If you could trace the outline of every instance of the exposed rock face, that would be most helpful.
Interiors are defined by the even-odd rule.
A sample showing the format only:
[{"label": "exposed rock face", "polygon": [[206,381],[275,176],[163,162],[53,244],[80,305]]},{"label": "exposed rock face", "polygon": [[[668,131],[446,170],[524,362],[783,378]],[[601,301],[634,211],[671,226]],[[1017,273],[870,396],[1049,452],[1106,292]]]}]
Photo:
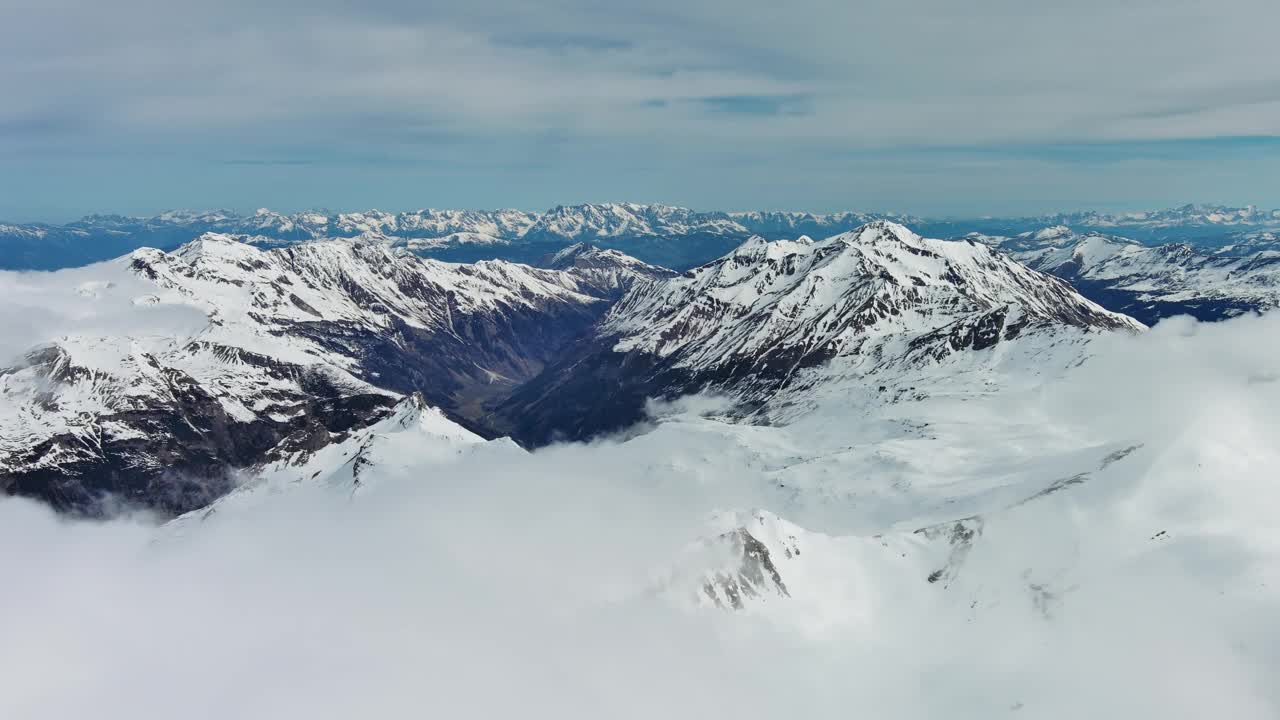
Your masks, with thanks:
[{"label": "exposed rock face", "polygon": [[695,605],[733,611],[791,596],[785,575],[800,558],[803,530],[767,511],[756,510],[748,512],[724,512],[711,519],[711,524],[719,527],[714,533],[687,546],[659,583],[662,588]]},{"label": "exposed rock face", "polygon": [[723,608],[742,609],[746,599],[757,598],[771,594],[786,597],[790,596],[785,583],[771,556],[769,548],[745,528],[739,528],[717,538],[718,542],[726,543],[733,558],[741,560],[733,567],[709,572],[702,587],[702,592],[715,606]]}]

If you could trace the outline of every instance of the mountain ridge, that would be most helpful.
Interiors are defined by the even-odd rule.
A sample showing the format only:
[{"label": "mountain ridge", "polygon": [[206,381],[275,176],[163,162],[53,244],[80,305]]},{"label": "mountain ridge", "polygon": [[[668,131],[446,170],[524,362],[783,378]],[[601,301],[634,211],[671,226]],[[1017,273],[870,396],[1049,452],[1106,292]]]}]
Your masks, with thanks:
[{"label": "mountain ridge", "polygon": [[715,259],[755,233],[775,240],[800,236],[827,237],[881,218],[904,223],[932,236],[951,236],[973,231],[1008,235],[1044,225],[1065,224],[1081,230],[1097,229],[1124,230],[1154,240],[1181,238],[1199,241],[1199,234],[1280,227],[1280,211],[1193,204],[1160,211],[1125,213],[1076,212],[1018,218],[932,219],[890,213],[773,211],[699,211],[677,206],[620,202],[556,206],[545,211],[426,209],[396,212],[375,210],[344,212],[321,210],[281,213],[262,208],[248,215],[228,210],[173,210],[152,216],[90,215],[69,223],[0,223],[0,263],[10,269],[56,269],[110,259],[145,245],[170,250],[207,232],[241,236],[255,244],[271,247],[324,238],[365,237],[445,260],[464,261],[499,258],[528,263],[580,240],[621,250],[649,263],[683,269]]},{"label": "mountain ridge", "polygon": [[1204,321],[1214,321],[1280,307],[1280,248],[1271,234],[1255,235],[1210,252],[1183,242],[1149,246],[1127,238],[1097,232],[1079,233],[1065,226],[1056,226],[1012,237],[972,236],[973,240],[990,245],[1032,268],[1064,278],[1088,297],[1111,308],[1133,316],[1148,324],[1177,315],[1190,315]]},{"label": "mountain ridge", "polygon": [[[115,305],[133,325],[104,331],[92,326],[37,347],[0,372],[0,485],[8,492],[37,496],[67,511],[94,512],[103,494],[179,514],[207,503],[233,486],[235,472],[279,454],[320,447],[376,420],[402,395],[418,392],[464,426],[482,431],[480,403],[533,375],[604,311],[609,302],[572,273],[494,261],[465,265],[445,263],[359,240],[326,240],[267,250],[211,233],[170,253],[145,248],[91,269],[66,272],[93,280],[57,289],[79,312],[100,305]],[[153,331],[148,320],[179,309],[204,319],[178,330]]]},{"label": "mountain ridge", "polygon": [[[1025,335],[1051,337],[1057,329],[1067,329],[1079,340],[1094,332],[1141,331],[1145,326],[1083,298],[1062,280],[1029,269],[980,244],[923,239],[897,223],[879,222],[821,241],[751,239],[721,259],[671,279],[634,287],[566,355],[519,389],[496,409],[505,430],[523,441],[538,445],[558,438],[579,439],[624,427],[643,418],[647,401],[704,392],[731,398],[737,415],[780,418],[796,411],[806,392],[839,375],[893,392],[913,386],[907,376],[954,356],[976,354]],[[1070,347],[1061,360],[1068,363],[1079,354]]]}]

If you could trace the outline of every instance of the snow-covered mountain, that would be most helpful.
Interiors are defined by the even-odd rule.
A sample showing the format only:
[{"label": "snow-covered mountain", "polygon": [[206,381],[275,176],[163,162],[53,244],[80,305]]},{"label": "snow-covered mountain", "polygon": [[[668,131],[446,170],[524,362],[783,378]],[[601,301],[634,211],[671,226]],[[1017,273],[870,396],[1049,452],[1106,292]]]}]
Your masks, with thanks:
[{"label": "snow-covered mountain", "polygon": [[[584,437],[630,425],[644,416],[647,399],[702,393],[725,395],[733,417],[781,423],[800,416],[825,396],[853,388],[872,403],[919,399],[949,384],[970,388],[998,382],[991,373],[1014,368],[1009,377],[1032,377],[1077,361],[1094,334],[1141,329],[1139,324],[1087,301],[1057,279],[1035,272],[979,244],[927,240],[894,223],[876,222],[824,241],[751,239],[715,262],[680,276],[614,251],[579,244],[545,258],[545,270],[495,260],[462,265],[421,258],[385,243],[358,239],[316,241],[266,249],[227,235],[210,234],[171,253],[145,248],[111,263],[47,276],[54,295],[89,306],[120,307],[119,327],[69,331],[34,349],[0,374],[0,460],[5,488],[72,508],[88,508],[105,492],[175,513],[192,509],[227,491],[237,480],[234,472],[282,456],[322,448],[379,419],[398,398],[415,392],[473,429],[538,444],[557,437]],[[178,309],[190,311],[199,321],[177,330],[149,331],[146,320]]]},{"label": "snow-covered mountain", "polygon": [[1059,279],[1032,270],[980,244],[924,239],[895,223],[877,222],[825,240],[768,241],[755,237],[719,260],[672,279],[634,287],[570,353],[512,395],[502,406],[513,435],[532,442],[544,442],[558,436],[583,437],[638,421],[647,400],[701,392],[726,396],[738,407],[734,412],[774,420],[791,416],[834,384],[851,383],[878,390],[889,398],[915,394],[923,373],[954,377],[1000,363],[1025,363],[1031,372],[1078,361],[1082,347],[1094,333],[1142,330],[1142,324],[1088,301]]},{"label": "snow-covered mountain", "polygon": [[593,289],[597,295],[604,297],[619,297],[635,283],[674,277],[677,273],[668,269],[646,263],[617,250],[600,248],[586,243],[580,242],[543,257],[537,265],[550,269],[570,272]]},{"label": "snow-covered mountain", "polygon": [[1205,249],[1217,255],[1228,256],[1247,256],[1265,252],[1273,252],[1280,253],[1280,232],[1264,230],[1248,230],[1230,233],[1222,237],[1220,242],[1217,246]]},{"label": "snow-covered mountain", "polygon": [[242,473],[239,486],[205,506],[191,510],[167,524],[170,531],[184,533],[221,512],[236,513],[261,504],[273,496],[296,491],[301,487],[339,493],[347,497],[354,497],[378,481],[404,474],[436,470],[456,462],[483,447],[491,451],[519,454],[525,452],[509,439],[487,440],[452,420],[438,408],[430,406],[420,393],[414,392],[400,400],[367,425],[333,437],[331,441],[323,445],[277,447],[264,460]]},{"label": "snow-covered mountain", "polygon": [[428,209],[393,213],[376,210],[348,213],[333,213],[321,210],[284,214],[262,208],[247,216],[230,211],[171,211],[153,217],[89,216],[69,226],[89,230],[107,228],[123,232],[155,232],[173,228],[184,228],[198,232],[216,232],[268,237],[279,240],[305,240],[355,236],[372,233],[398,238],[439,238],[457,234],[509,239],[521,236],[535,222],[536,214],[513,210],[480,211]]},{"label": "snow-covered mountain", "polygon": [[568,239],[576,241],[590,241],[624,237],[629,238],[685,236],[701,234],[720,235],[741,235],[746,229],[723,213],[705,213],[683,208],[664,205],[647,205],[631,203],[606,203],[555,207],[542,214],[526,234],[531,239]]},{"label": "snow-covered mountain", "polygon": [[648,261],[671,266],[688,267],[716,258],[754,233],[772,237],[793,237],[802,233],[825,236],[850,229],[880,216],[857,213],[818,215],[806,213],[745,213],[701,212],[673,206],[626,203],[602,203],[555,207],[541,214],[516,210],[419,210],[394,213],[375,210],[345,213],[318,210],[287,214],[261,209],[247,216],[230,211],[173,211],[150,217],[92,215],[65,225],[0,223],[0,267],[18,269],[56,269],[109,259],[144,245],[169,250],[209,232],[234,236],[262,247],[277,247],[317,239],[357,237],[448,260],[508,259],[528,262],[577,242],[590,242],[636,255]]},{"label": "snow-covered mountain", "polygon": [[[424,259],[374,243],[332,239],[265,251],[219,235],[208,235],[172,253],[145,248],[112,262],[40,278],[50,296],[67,304],[70,315],[114,307],[108,326],[93,323],[37,347],[0,372],[0,485],[8,492],[41,497],[67,509],[90,510],[105,493],[172,513],[204,505],[234,485],[233,471],[261,462],[270,455],[321,447],[374,420],[402,394],[417,392],[458,419],[483,417],[481,405],[537,373],[608,307],[589,285],[570,273],[493,261],[464,266]],[[155,321],[181,311],[188,324],[156,330]]]},{"label": "snow-covered mountain", "polygon": [[849,211],[827,214],[787,211],[730,212],[729,216],[752,234],[773,239],[795,238],[803,235],[816,238],[825,238],[837,234],[850,231],[877,220],[890,220],[909,226],[921,223],[922,219],[891,214],[875,214]]},{"label": "snow-covered mountain", "polygon": [[1171,228],[1186,227],[1223,227],[1280,225],[1280,210],[1264,210],[1252,205],[1241,207],[1233,207],[1209,204],[1187,204],[1180,207],[1150,211],[1119,213],[1110,213],[1091,211],[1055,214],[1040,218],[1045,224],[1104,229],[1123,227]]},{"label": "snow-covered mountain", "polygon": [[91,215],[66,225],[0,225],[0,250],[4,251],[2,267],[18,269],[56,269],[105,260],[143,246],[173,249],[208,232],[251,238],[261,246],[280,246],[317,239],[363,237],[422,251],[463,244],[488,245],[515,242],[534,222],[538,215],[515,210],[476,211],[431,209],[394,213],[375,210],[342,214],[319,210],[287,214],[260,209],[248,216],[231,211],[173,211],[150,217],[131,217],[116,215]]},{"label": "snow-covered mountain", "polygon": [[970,238],[990,244],[1028,266],[1068,280],[1086,296],[1118,312],[1126,313],[1149,324],[1170,316],[1188,314],[1203,320],[1218,320],[1251,311],[1264,311],[1280,306],[1280,250],[1269,233],[1254,233],[1211,253],[1183,243],[1148,246],[1129,239],[1098,233],[1077,233],[1064,226],[1055,226],[1009,238],[989,237]]},{"label": "snow-covered mountain", "polygon": [[1009,235],[1048,225],[1066,225],[1079,231],[1110,230],[1150,240],[1185,239],[1199,245],[1223,244],[1225,235],[1280,227],[1280,211],[1199,205],[1149,212],[1116,214],[1081,212],[1031,218],[931,220],[901,215],[852,212],[821,214],[790,211],[717,212],[657,204],[598,203],[557,206],[546,211],[426,209],[402,212],[369,211],[344,213],[316,210],[285,214],[263,208],[247,215],[226,210],[172,211],[149,217],[92,215],[67,224],[0,224],[0,269],[59,269],[108,259],[142,246],[173,249],[207,232],[235,235],[262,247],[277,247],[315,239],[358,238],[404,248],[421,255],[462,262],[486,259],[504,259],[527,263],[581,241],[624,252],[650,263],[683,270],[715,259],[755,234],[773,240],[806,236],[823,239],[877,220],[891,220],[944,237],[974,232]]}]

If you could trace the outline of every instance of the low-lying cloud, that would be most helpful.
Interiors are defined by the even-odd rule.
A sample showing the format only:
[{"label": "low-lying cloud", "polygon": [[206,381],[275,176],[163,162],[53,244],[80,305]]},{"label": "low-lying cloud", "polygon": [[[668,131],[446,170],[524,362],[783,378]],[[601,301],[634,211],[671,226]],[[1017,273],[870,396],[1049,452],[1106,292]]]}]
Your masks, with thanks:
[{"label": "low-lying cloud", "polygon": [[[0,501],[0,716],[30,718],[423,717],[838,717],[955,718],[1034,717],[1273,718],[1280,706],[1272,678],[1280,668],[1280,539],[1273,520],[1280,455],[1269,438],[1278,421],[1280,316],[1207,325],[1171,320],[1143,336],[1100,343],[1088,363],[1034,392],[926,400],[869,416],[853,405],[833,404],[787,428],[725,426],[697,412],[717,405],[692,402],[686,415],[668,413],[652,431],[623,442],[557,446],[529,455],[507,447],[442,464],[381,468],[359,495],[303,485],[177,528],[156,529],[132,518],[97,524],[64,521],[26,500]],[[800,526],[803,556],[777,561],[792,593],[736,613],[692,607],[698,588],[663,588],[661,578],[687,544],[706,534],[714,511],[771,510]],[[926,579],[954,552],[911,531],[934,522],[952,522],[978,511],[982,532],[943,582]],[[890,432],[904,417],[930,423],[928,433]]]},{"label": "low-lying cloud", "polygon": [[197,307],[173,302],[150,304],[146,300],[157,292],[156,286],[128,271],[125,259],[56,273],[0,271],[0,296],[4,303],[4,312],[0,314],[0,368],[8,366],[29,350],[67,336],[108,337],[132,337],[142,341],[150,338],[173,341],[193,335],[208,323],[207,315]]}]

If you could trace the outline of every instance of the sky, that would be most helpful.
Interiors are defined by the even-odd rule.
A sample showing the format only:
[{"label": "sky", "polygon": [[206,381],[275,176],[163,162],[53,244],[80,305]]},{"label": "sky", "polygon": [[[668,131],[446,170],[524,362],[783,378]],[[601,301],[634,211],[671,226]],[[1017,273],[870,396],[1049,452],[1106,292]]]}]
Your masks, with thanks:
[{"label": "sky", "polygon": [[437,2],[405,0],[116,0],[0,0],[0,218],[61,221],[88,212],[147,213],[177,207],[384,209],[443,207],[544,209],[555,204],[620,200],[680,204],[702,209],[865,209],[935,215],[1015,214],[1084,208],[1131,209],[1199,202],[1274,206],[1269,190],[1280,184],[1280,64],[1270,62],[1280,7],[1271,0],[1089,0],[1031,3],[1008,0],[870,0],[860,3],[673,0],[621,4],[586,0]]}]

